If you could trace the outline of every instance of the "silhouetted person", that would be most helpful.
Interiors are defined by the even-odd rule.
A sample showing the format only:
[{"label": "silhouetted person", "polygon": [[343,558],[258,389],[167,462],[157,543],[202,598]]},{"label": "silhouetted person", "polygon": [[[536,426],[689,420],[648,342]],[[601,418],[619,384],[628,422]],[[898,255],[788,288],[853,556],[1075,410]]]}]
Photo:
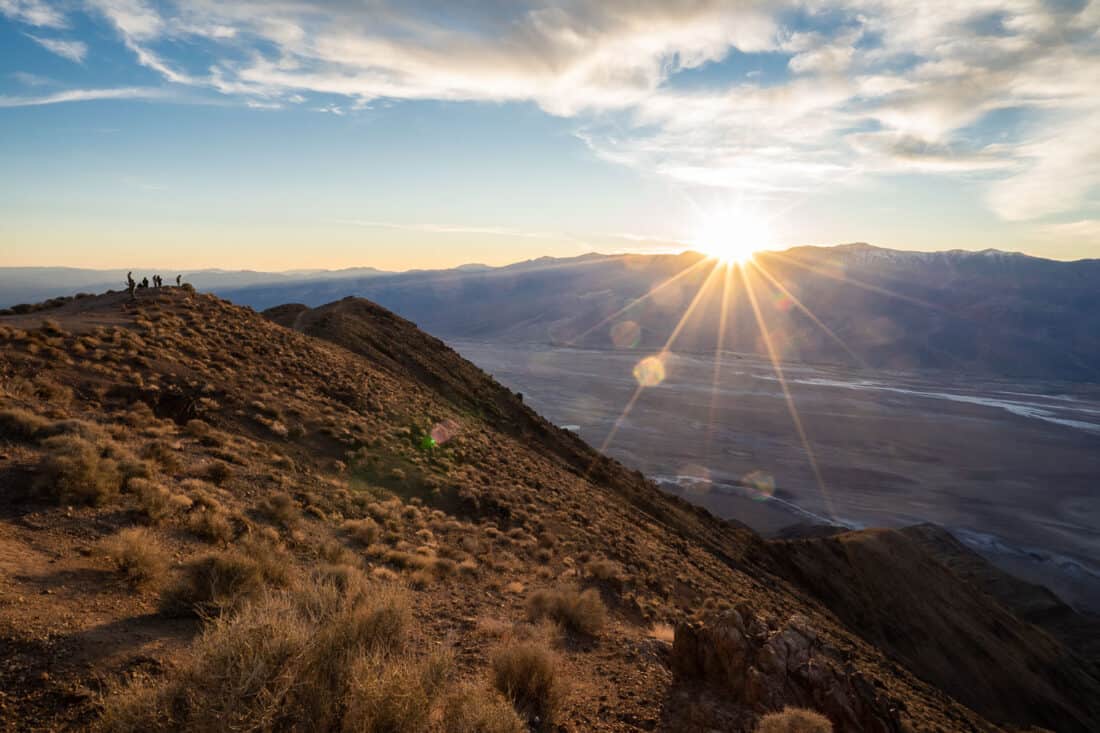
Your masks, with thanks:
[{"label": "silhouetted person", "polygon": [[140,285],[141,288],[145,289],[149,288],[149,281],[148,277],[144,277]]},{"label": "silhouetted person", "polygon": [[132,270],[127,275],[127,291],[131,299],[135,299],[135,293],[136,283],[132,276]]},{"label": "silhouetted person", "polygon": [[181,274],[177,274],[176,279],[176,286],[179,287],[181,286],[181,280],[182,276]]}]

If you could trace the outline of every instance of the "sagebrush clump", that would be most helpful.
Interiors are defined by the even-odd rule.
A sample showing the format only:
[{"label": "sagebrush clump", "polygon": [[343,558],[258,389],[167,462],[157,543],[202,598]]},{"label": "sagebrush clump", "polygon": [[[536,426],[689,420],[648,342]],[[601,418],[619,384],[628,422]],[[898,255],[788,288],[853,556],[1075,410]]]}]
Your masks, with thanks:
[{"label": "sagebrush clump", "polygon": [[134,586],[145,586],[155,584],[162,581],[169,566],[169,556],[152,533],[142,527],[126,529],[102,541],[99,550],[108,557],[118,571]]},{"label": "sagebrush clump", "polygon": [[603,628],[606,621],[606,608],[598,592],[594,589],[579,591],[573,587],[553,590],[536,590],[527,599],[527,613],[530,620],[537,621],[546,618],[556,621],[569,630],[591,636],[597,635]]},{"label": "sagebrush clump", "polygon": [[402,591],[387,585],[373,584],[360,574],[338,585],[323,571],[280,590],[265,589],[249,601],[211,620],[183,665],[158,683],[138,682],[107,698],[102,728],[118,733],[170,729],[176,731],[240,730],[340,730],[373,733],[425,731],[451,676],[452,664],[447,651],[421,655],[410,647],[411,615],[409,601]]},{"label": "sagebrush clump", "polygon": [[531,639],[498,647],[491,656],[491,675],[494,687],[511,701],[516,710],[531,724],[545,730],[551,728],[560,709],[564,692],[563,683],[558,673],[558,660],[556,655],[542,643]]},{"label": "sagebrush clump", "polygon": [[123,477],[117,461],[107,455],[105,448],[75,434],[64,434],[48,438],[41,443],[46,452],[41,464],[36,486],[40,491],[55,496],[62,502],[83,503],[101,505],[114,498],[119,492]]},{"label": "sagebrush clump", "polygon": [[815,711],[802,708],[787,707],[783,711],[766,714],[761,720],[756,729],[756,733],[832,733],[833,729],[831,722],[824,716]]}]

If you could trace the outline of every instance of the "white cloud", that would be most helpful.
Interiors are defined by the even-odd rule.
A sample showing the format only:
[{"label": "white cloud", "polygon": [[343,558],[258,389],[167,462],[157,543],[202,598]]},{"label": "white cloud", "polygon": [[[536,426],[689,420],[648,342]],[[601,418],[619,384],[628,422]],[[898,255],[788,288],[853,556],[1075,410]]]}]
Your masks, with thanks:
[{"label": "white cloud", "polygon": [[[992,181],[988,199],[993,210],[1007,218],[1037,217],[1083,205],[1094,195],[1097,173],[1094,120],[1100,119],[1100,4],[1043,0],[784,0],[604,0],[521,1],[448,4],[445,23],[434,0],[265,0],[179,0],[171,5],[134,0],[86,0],[113,25],[138,62],[173,84],[199,86],[264,107],[311,102],[311,109],[350,114],[376,100],[452,100],[535,103],[550,114],[577,120],[580,135],[600,157],[693,184],[770,192],[810,189],[881,172],[917,171],[946,176],[979,174]],[[784,74],[741,73],[689,92],[680,87],[677,74],[723,60],[734,51],[787,61]],[[0,12],[26,23],[64,24],[64,16],[39,0],[0,0]],[[201,70],[190,68],[173,53],[198,41],[214,59]],[[781,22],[790,8],[798,8],[809,30],[792,31]],[[989,119],[1008,110],[1019,120],[1010,127]]]},{"label": "white cloud", "polygon": [[1024,169],[1019,173],[993,185],[989,194],[989,202],[994,211],[1006,220],[1026,220],[1078,208],[1086,202],[1088,195],[1100,189],[1100,106],[1095,110],[1068,120],[1052,129],[1047,138],[1021,146],[1017,152],[1026,161]]},{"label": "white cloud", "polygon": [[14,21],[34,26],[58,29],[67,27],[67,22],[63,14],[42,0],[0,0],[0,13]]},{"label": "white cloud", "polygon": [[27,33],[26,35],[47,50],[57,55],[77,63],[82,63],[86,56],[88,49],[84,42],[67,40],[46,38]]},{"label": "white cloud", "polygon": [[0,95],[0,108],[6,108],[36,106],[71,102],[116,99],[151,99],[164,98],[168,95],[162,90],[154,88],[145,88],[132,87],[128,88],[100,89],[69,90],[52,94],[34,97],[17,97]]}]

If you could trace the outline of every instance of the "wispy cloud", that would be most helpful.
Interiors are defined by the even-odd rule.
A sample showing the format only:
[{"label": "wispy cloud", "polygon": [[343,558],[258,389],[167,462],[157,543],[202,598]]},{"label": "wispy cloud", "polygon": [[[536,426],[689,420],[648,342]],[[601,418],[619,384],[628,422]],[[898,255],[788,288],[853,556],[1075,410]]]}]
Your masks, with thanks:
[{"label": "wispy cloud", "polygon": [[66,28],[67,24],[64,14],[43,0],[0,0],[0,14],[18,22],[37,27],[56,28]]},{"label": "wispy cloud", "polygon": [[369,228],[377,228],[439,234],[468,234],[511,237],[538,239],[548,239],[561,241],[575,239],[572,235],[561,233],[535,231],[489,226],[475,226],[419,223],[413,224],[373,220],[348,219],[336,221],[336,223]]},{"label": "wispy cloud", "polygon": [[82,63],[86,57],[88,49],[85,43],[78,41],[46,38],[28,33],[26,35],[47,50],[57,55],[77,63]]},{"label": "wispy cloud", "polygon": [[169,96],[163,89],[131,87],[129,88],[98,89],[68,90],[47,95],[28,97],[0,96],[0,108],[27,107],[71,102],[118,99],[163,99]]}]

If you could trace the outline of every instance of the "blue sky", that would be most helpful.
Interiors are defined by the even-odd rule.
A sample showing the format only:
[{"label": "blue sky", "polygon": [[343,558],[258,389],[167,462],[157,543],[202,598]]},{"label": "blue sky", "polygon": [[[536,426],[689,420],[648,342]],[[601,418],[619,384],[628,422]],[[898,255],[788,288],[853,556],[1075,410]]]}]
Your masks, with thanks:
[{"label": "blue sky", "polygon": [[484,262],[498,264],[547,254],[684,248],[716,218],[766,237],[768,247],[863,241],[901,249],[1002,248],[1061,258],[1100,257],[1100,3],[1081,0],[979,0],[975,2],[602,2],[250,2],[106,0],[0,0],[0,265],[153,266],[277,269],[371,265],[392,269]]}]

